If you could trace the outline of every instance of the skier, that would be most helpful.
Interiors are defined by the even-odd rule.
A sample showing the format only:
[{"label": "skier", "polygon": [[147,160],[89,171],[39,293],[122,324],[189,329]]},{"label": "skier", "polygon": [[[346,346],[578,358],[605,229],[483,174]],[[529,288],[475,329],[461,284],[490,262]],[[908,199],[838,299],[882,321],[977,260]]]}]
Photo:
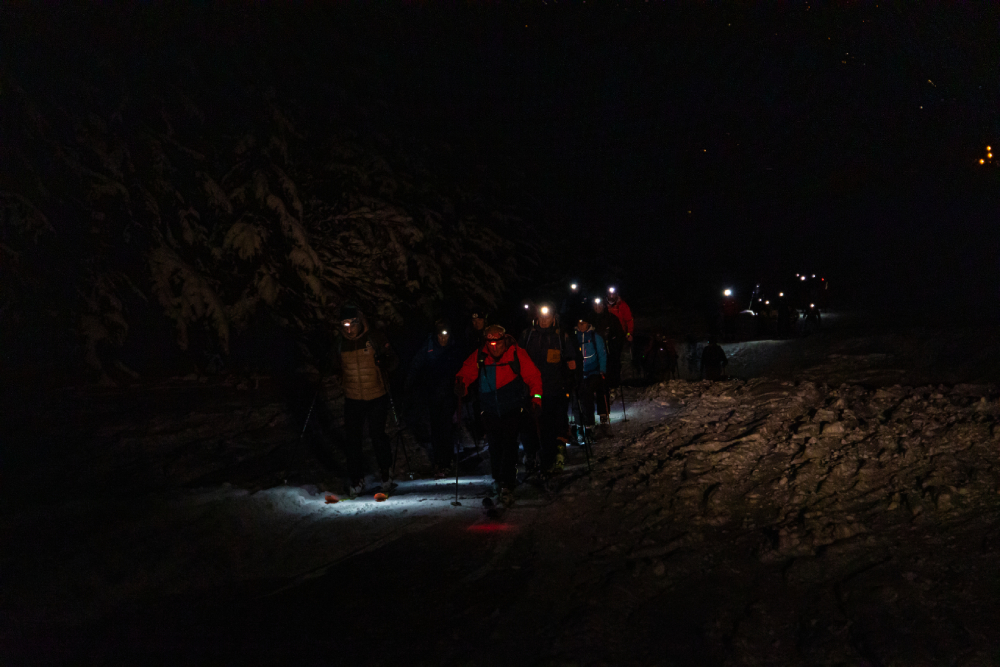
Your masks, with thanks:
[{"label": "skier", "polygon": [[732,341],[736,339],[737,335],[737,324],[740,312],[740,306],[732,294],[731,290],[727,289],[724,293],[724,299],[722,303],[720,311],[722,322],[722,334],[724,339]]},{"label": "skier", "polygon": [[[483,308],[476,308],[472,311],[470,324],[466,330],[464,356],[482,349],[486,343],[485,332],[488,318],[488,314]],[[463,403],[463,410],[467,415],[469,432],[477,445],[481,441],[485,434],[483,426],[477,385],[468,387],[468,397]]]},{"label": "skier", "polygon": [[389,404],[387,375],[398,367],[398,359],[383,333],[370,327],[363,313],[353,304],[345,304],[340,311],[340,335],[335,365],[344,391],[345,448],[350,479],[349,495],[355,497],[364,491],[364,462],[362,454],[363,429],[367,425],[381,476],[381,491],[388,494],[395,486],[390,477],[391,451],[385,428]]},{"label": "skier", "polygon": [[804,320],[804,335],[807,335],[816,331],[821,327],[821,318],[820,311],[813,302],[811,303],[805,313]]},{"label": "skier", "polygon": [[558,315],[561,321],[566,322],[570,321],[578,308],[587,302],[580,285],[576,280],[569,284],[567,293],[561,302]]},{"label": "skier", "polygon": [[529,474],[537,469],[537,458],[540,453],[541,469],[545,474],[562,470],[565,464],[565,443],[568,439],[569,424],[567,415],[568,399],[567,393],[576,368],[575,347],[568,333],[561,331],[556,325],[554,309],[551,305],[541,304],[537,323],[523,332],[519,344],[528,354],[541,373],[543,391],[542,410],[537,420],[530,416],[522,421],[521,437],[525,450],[525,469]]},{"label": "skier", "polygon": [[467,353],[481,349],[485,343],[485,329],[488,316],[485,310],[476,308],[472,311],[469,325],[466,329],[465,334],[465,341]]},{"label": "skier", "polygon": [[718,343],[718,339],[715,335],[709,338],[708,345],[702,350],[701,357],[701,370],[703,378],[709,380],[713,381],[722,379],[724,370],[728,363],[728,360],[723,349]]},{"label": "skier", "polygon": [[489,447],[492,474],[500,493],[500,501],[507,506],[514,503],[513,491],[516,481],[518,450],[518,433],[525,402],[530,399],[530,410],[537,416],[541,414],[543,390],[541,374],[525,350],[521,349],[502,326],[492,325],[486,328],[486,344],[467,358],[455,379],[455,395],[460,398],[466,395],[468,386],[478,385],[483,422]]},{"label": "skier", "polygon": [[591,324],[596,333],[603,339],[607,353],[607,366],[606,381],[604,385],[607,405],[611,405],[611,390],[620,386],[621,376],[621,358],[626,340],[626,336],[619,317],[609,311],[601,297],[593,298],[592,306],[593,312]]},{"label": "skier", "polygon": [[631,343],[634,331],[634,323],[631,310],[627,303],[622,300],[615,287],[608,287],[607,305],[609,312],[617,317],[625,334],[626,343]]},{"label": "skier", "polygon": [[[607,383],[609,391],[616,389],[620,386],[622,362],[622,354],[625,347],[629,346],[631,356],[631,347],[634,325],[632,313],[628,305],[622,300],[615,287],[608,287],[607,304],[608,311],[618,319],[624,332],[624,340],[613,348],[610,342],[608,342],[609,358],[609,370],[613,371],[614,375],[609,374]],[[613,392],[609,392],[609,398]]]},{"label": "skier", "polygon": [[610,411],[604,384],[607,364],[607,356],[603,339],[591,326],[592,314],[583,309],[578,317],[576,332],[578,377],[583,381],[577,382],[577,394],[579,403],[580,419],[586,429],[594,429],[595,402],[599,414],[602,427],[601,436],[607,436],[610,425]]},{"label": "skier", "polygon": [[424,397],[429,415],[432,456],[435,478],[440,479],[448,475],[454,460],[454,421],[457,401],[452,392],[453,377],[462,365],[463,355],[447,321],[441,319],[435,323],[435,330],[413,359],[404,386],[406,395]]}]

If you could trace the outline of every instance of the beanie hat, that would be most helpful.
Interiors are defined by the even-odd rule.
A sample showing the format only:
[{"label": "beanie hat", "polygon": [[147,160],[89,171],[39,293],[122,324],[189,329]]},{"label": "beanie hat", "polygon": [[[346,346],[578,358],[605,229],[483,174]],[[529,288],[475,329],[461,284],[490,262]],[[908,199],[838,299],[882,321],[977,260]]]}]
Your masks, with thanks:
[{"label": "beanie hat", "polygon": [[506,338],[506,332],[503,326],[497,325],[491,325],[485,329],[485,338],[488,340],[500,340]]},{"label": "beanie hat", "polygon": [[353,302],[345,302],[340,309],[340,320],[346,320],[358,318],[360,313],[358,308]]}]

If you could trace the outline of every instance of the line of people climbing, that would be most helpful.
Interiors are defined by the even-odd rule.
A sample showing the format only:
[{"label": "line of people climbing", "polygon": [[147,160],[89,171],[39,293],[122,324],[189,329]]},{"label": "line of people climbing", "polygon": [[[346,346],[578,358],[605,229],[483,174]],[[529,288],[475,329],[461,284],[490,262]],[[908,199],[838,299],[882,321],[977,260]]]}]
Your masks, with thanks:
[{"label": "line of people climbing", "polygon": [[[564,469],[566,445],[586,439],[609,436],[612,393],[620,388],[622,352],[633,336],[634,323],[630,308],[613,287],[607,295],[586,303],[575,285],[558,310],[553,303],[526,303],[530,324],[517,338],[499,324],[488,324],[485,312],[473,311],[465,351],[452,336],[448,321],[435,322],[435,330],[413,360],[403,389],[409,396],[418,393],[425,398],[435,476],[447,476],[454,462],[454,425],[467,413],[472,438],[486,440],[494,480],[502,503],[512,502],[520,449],[523,444],[525,472],[531,474],[552,475]],[[569,413],[573,412],[576,431],[570,431]],[[451,381],[451,395],[445,390]]]},{"label": "line of people climbing", "polygon": [[[499,324],[489,324],[486,311],[474,309],[462,337],[445,318],[435,322],[433,331],[412,359],[402,387],[406,403],[419,396],[429,426],[431,459],[437,479],[449,475],[455,464],[455,427],[464,421],[474,441],[487,441],[492,475],[502,503],[512,502],[521,445],[527,474],[555,475],[565,467],[566,446],[610,436],[611,406],[621,390],[623,352],[636,339],[631,309],[613,286],[598,297],[584,297],[575,283],[558,308],[552,303],[527,304],[530,324],[516,337]],[[361,452],[365,428],[372,442],[384,494],[396,487],[391,477],[393,458],[386,429],[388,412],[394,409],[388,375],[399,366],[399,359],[383,333],[373,328],[356,306],[349,304],[341,308],[334,369],[344,390],[344,446],[350,479],[349,494],[356,497],[365,491],[365,471]],[[711,345],[702,352],[702,374],[710,379],[721,377],[726,361],[720,346]]]}]

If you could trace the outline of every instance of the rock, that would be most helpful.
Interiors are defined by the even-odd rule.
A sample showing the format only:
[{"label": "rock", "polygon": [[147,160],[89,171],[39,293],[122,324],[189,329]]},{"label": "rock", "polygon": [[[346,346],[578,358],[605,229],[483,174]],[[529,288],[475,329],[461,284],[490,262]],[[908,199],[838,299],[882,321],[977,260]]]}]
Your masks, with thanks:
[{"label": "rock", "polygon": [[844,424],[841,422],[833,422],[827,424],[822,428],[821,435],[825,436],[840,435],[844,434],[846,431]]},{"label": "rock", "polygon": [[813,418],[813,422],[831,422],[836,420],[836,414],[833,410],[825,409],[818,410]]}]

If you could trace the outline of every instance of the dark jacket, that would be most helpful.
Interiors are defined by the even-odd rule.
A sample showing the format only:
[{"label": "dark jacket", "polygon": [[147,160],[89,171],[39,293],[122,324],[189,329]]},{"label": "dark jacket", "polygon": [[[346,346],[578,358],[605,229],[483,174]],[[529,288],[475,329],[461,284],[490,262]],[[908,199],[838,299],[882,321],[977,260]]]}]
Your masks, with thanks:
[{"label": "dark jacket", "polygon": [[449,336],[448,344],[442,347],[438,342],[436,334],[431,334],[426,342],[411,361],[409,372],[405,381],[404,390],[409,396],[417,391],[433,401],[453,398],[453,388],[455,375],[462,366],[465,356],[454,336]]},{"label": "dark jacket", "polygon": [[562,332],[554,326],[542,328],[537,325],[523,331],[519,344],[528,354],[541,373],[544,395],[554,395],[560,393],[565,393],[569,372],[566,366],[566,361],[574,359],[576,355],[576,348],[568,333]]},{"label": "dark jacket", "polygon": [[486,342],[485,335],[485,325],[483,329],[477,330],[470,324],[466,329],[464,339],[464,344],[462,347],[466,355],[478,350],[482,349]]},{"label": "dark jacket", "polygon": [[728,361],[722,347],[717,344],[710,344],[703,349],[701,356],[701,369],[706,379],[712,380],[716,380],[722,377],[723,368],[727,365]]},{"label": "dark jacket", "polygon": [[601,313],[594,312],[590,322],[594,329],[604,340],[609,350],[618,350],[624,345],[625,337],[625,333],[621,323],[618,317],[611,313],[606,309]]}]

